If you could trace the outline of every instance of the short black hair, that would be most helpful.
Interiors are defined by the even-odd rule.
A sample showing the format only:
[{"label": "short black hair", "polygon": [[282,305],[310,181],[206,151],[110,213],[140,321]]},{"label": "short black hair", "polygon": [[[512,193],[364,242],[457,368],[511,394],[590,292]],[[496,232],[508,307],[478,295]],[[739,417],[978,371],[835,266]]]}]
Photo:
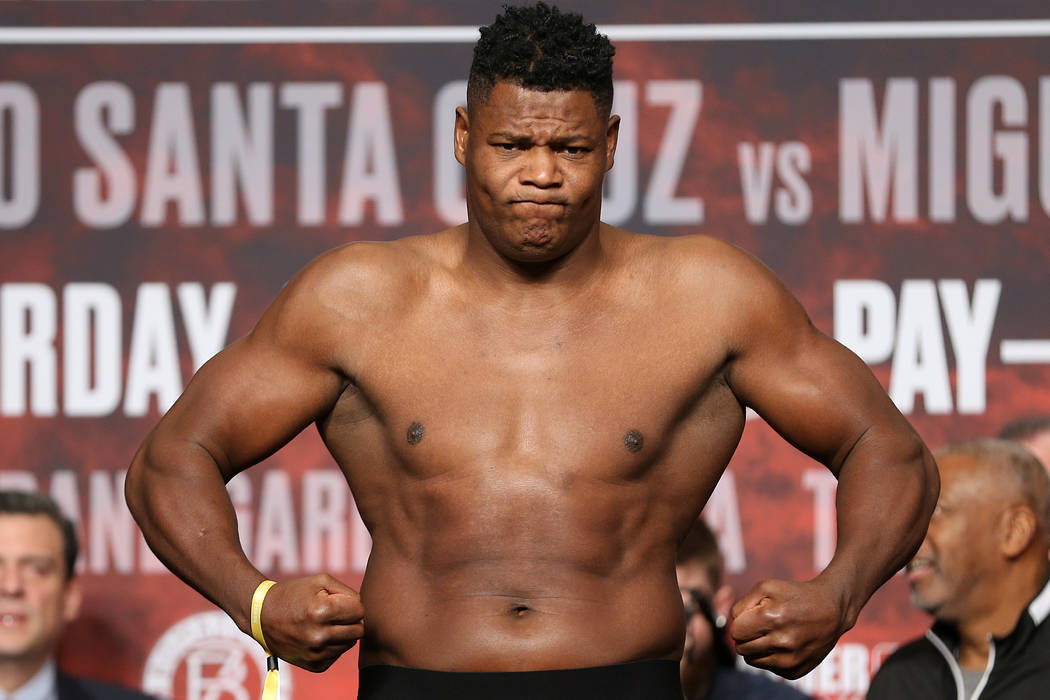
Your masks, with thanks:
[{"label": "short black hair", "polygon": [[0,490],[0,515],[44,515],[53,521],[62,533],[65,563],[65,577],[67,581],[73,577],[79,548],[75,527],[72,521],[62,513],[55,501],[43,493],[27,491]]},{"label": "short black hair", "polygon": [[480,28],[480,38],[475,46],[468,81],[468,106],[476,102],[484,102],[497,82],[509,81],[528,89],[543,91],[568,90],[587,90],[591,92],[600,115],[609,116],[613,97],[612,60],[615,50],[607,36],[598,33],[594,24],[586,24],[580,14],[561,11],[543,2],[532,5],[518,6],[504,5],[503,10],[490,25]]}]

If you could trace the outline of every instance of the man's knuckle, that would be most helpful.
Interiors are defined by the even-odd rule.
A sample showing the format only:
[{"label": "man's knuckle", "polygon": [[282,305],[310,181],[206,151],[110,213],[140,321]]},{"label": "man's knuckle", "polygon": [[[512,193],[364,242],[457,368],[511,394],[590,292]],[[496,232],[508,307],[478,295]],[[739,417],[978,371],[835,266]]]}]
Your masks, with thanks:
[{"label": "man's knuckle", "polygon": [[311,622],[318,623],[324,622],[328,615],[328,606],[323,603],[317,603],[309,607],[308,612],[308,616]]}]

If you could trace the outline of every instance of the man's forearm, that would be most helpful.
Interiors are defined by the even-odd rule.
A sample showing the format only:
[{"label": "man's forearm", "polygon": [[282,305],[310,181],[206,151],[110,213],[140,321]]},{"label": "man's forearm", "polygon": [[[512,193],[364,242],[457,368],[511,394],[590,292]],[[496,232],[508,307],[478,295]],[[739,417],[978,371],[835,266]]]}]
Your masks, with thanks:
[{"label": "man's forearm", "polygon": [[264,578],[245,557],[238,538],[236,516],[217,465],[204,449],[189,443],[167,443],[150,440],[138,452],[129,470],[125,486],[127,503],[152,550],[165,565],[199,592],[228,613],[243,631],[249,629],[250,600],[255,586]]},{"label": "man's forearm", "polygon": [[838,542],[833,560],[821,575],[841,583],[847,598],[848,623],[852,626],[861,608],[876,590],[909,560],[922,542],[939,492],[939,480],[932,456],[918,437],[898,432],[888,435],[870,433],[858,441],[842,465],[838,473],[837,510]]}]

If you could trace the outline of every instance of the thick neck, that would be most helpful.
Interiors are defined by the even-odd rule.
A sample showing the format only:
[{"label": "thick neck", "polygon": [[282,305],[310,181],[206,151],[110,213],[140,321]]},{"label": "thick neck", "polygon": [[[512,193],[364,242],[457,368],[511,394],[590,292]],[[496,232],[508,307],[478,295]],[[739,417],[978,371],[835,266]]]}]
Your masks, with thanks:
[{"label": "thick neck", "polygon": [[479,227],[472,223],[465,224],[466,241],[462,263],[476,282],[495,293],[515,294],[526,291],[533,297],[543,298],[549,294],[552,301],[566,294],[570,295],[589,287],[606,262],[606,251],[603,241],[605,226],[596,221],[592,230],[575,247],[558,257],[547,261],[524,261],[508,258],[493,247]]}]

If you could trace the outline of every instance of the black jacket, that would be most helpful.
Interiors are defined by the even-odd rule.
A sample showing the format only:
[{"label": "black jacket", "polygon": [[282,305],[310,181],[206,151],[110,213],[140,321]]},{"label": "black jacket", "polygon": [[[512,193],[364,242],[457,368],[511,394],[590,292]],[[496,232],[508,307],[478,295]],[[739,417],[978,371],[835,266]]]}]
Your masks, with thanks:
[{"label": "black jacket", "polygon": [[937,623],[921,638],[905,645],[888,657],[873,679],[867,696],[868,700],[996,700],[1002,698],[1010,700],[1050,699],[1050,621],[1050,582],[1048,582],[1023,612],[1014,630],[1004,638],[993,638],[985,673],[971,698],[964,698],[961,672],[955,657],[958,636],[950,625]]},{"label": "black jacket", "polygon": [[59,700],[156,700],[151,697],[123,687],[107,683],[57,673],[57,692]]}]

